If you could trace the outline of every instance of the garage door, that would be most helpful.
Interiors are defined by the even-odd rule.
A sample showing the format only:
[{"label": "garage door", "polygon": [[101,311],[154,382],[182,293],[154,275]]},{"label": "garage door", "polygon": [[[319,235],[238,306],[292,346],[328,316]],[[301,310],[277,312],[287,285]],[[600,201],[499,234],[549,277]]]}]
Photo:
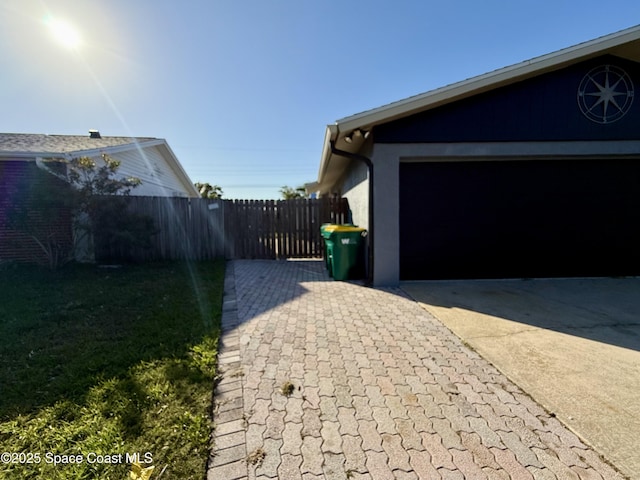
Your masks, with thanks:
[{"label": "garage door", "polygon": [[403,279],[483,278],[640,275],[640,160],[549,160],[539,161],[454,162],[400,163],[400,274]]}]

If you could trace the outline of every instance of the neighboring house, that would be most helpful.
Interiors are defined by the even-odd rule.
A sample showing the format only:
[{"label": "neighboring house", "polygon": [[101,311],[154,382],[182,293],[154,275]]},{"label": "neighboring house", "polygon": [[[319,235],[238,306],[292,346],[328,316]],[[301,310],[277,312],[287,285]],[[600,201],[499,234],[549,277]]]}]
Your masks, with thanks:
[{"label": "neighboring house", "polygon": [[[92,157],[100,165],[101,156],[105,154],[121,162],[118,171],[119,176],[140,178],[142,183],[129,193],[136,196],[199,197],[199,194],[165,139],[156,138],[102,137],[99,132],[91,130],[87,136],[0,133],[0,260],[11,259],[31,259],[43,253],[35,243],[9,227],[6,214],[11,202],[19,201],[23,189],[28,188],[35,172],[39,169],[64,175],[64,162],[79,157]],[[62,222],[55,234],[62,238],[71,238],[71,222],[67,216],[67,222]],[[52,182],[60,180],[51,175]]]},{"label": "neighboring house", "polygon": [[15,134],[0,133],[0,162],[32,162],[36,164],[43,161],[60,159],[65,160],[81,157],[95,158],[98,162],[103,153],[121,162],[118,174],[124,177],[136,177],[141,179],[142,184],[130,192],[133,196],[199,197],[199,194],[165,139],[153,138],[113,137],[102,137],[99,132],[93,130],[86,136],[67,135]]},{"label": "neighboring house", "polygon": [[640,267],[640,98],[640,30],[638,26],[337,121],[327,126],[318,180],[307,188],[321,195],[339,195],[349,199],[354,223],[370,229],[373,284],[392,285],[406,279],[419,279],[639,275]]}]

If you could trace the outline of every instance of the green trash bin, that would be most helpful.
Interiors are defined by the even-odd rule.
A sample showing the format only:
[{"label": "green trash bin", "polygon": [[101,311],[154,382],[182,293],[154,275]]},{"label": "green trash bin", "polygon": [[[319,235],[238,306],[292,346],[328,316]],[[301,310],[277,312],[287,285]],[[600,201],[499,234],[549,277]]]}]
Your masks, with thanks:
[{"label": "green trash bin", "polygon": [[367,230],[351,225],[338,225],[334,227],[326,230],[326,243],[329,273],[336,280],[344,280],[364,278],[364,238],[367,234]]},{"label": "green trash bin", "polygon": [[329,259],[327,246],[327,242],[329,239],[329,235],[333,228],[337,227],[338,225],[327,223],[320,225],[320,232],[323,239],[324,255],[325,262],[325,266],[328,271],[330,267],[329,263]]},{"label": "green trash bin", "polygon": [[[321,225],[320,230],[322,238],[323,236],[324,251],[325,265],[331,276],[331,266],[330,261],[329,242],[331,242],[331,238],[331,233],[337,228],[341,226],[354,226],[351,224],[342,224],[344,225],[336,224],[326,223]],[[331,243],[331,252],[333,249],[333,244]]]}]

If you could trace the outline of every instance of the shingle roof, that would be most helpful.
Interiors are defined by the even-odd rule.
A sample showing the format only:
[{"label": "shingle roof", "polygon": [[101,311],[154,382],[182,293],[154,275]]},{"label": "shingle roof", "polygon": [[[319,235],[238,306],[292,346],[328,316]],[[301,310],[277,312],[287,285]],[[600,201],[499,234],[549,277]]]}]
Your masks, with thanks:
[{"label": "shingle roof", "polygon": [[112,147],[143,142],[157,139],[150,137],[110,137],[92,138],[88,135],[62,135],[26,134],[0,133],[0,153],[58,153],[63,154],[88,150]]}]

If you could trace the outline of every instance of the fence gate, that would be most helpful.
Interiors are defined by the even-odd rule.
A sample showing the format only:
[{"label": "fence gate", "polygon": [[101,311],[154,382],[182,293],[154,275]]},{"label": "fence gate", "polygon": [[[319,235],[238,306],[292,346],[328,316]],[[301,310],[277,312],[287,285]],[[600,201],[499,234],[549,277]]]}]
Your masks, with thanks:
[{"label": "fence gate", "polygon": [[346,223],[349,215],[348,203],[346,199],[337,199],[323,198],[318,199],[266,200],[227,200],[223,202],[224,215],[225,257],[232,258],[272,259],[297,258],[322,258],[324,249],[319,229],[323,223]]}]

